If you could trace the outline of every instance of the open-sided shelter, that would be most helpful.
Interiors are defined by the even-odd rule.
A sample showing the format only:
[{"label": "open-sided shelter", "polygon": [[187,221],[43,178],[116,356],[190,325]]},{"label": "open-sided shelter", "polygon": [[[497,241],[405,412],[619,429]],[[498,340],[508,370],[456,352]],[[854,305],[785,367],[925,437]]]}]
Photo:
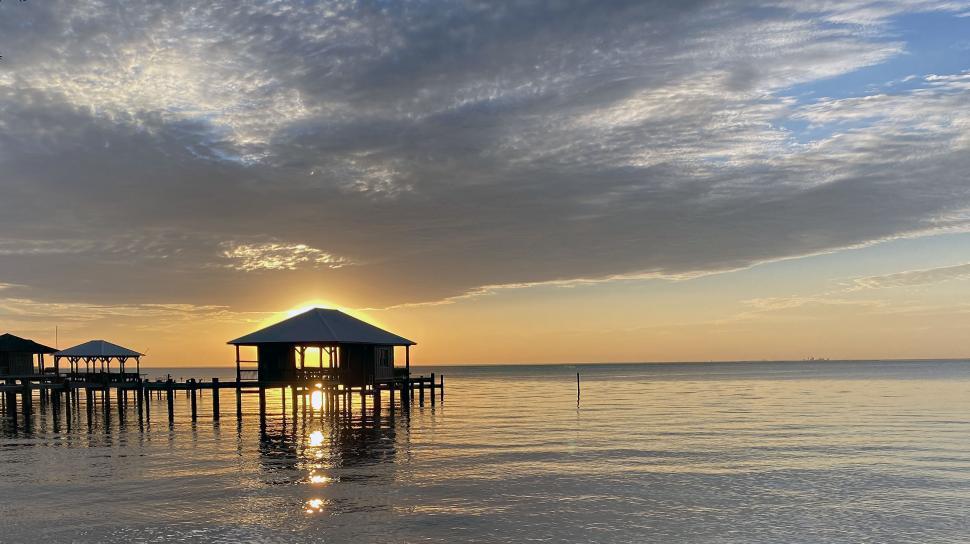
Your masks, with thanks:
[{"label": "open-sided shelter", "polygon": [[[92,340],[54,353],[55,371],[59,373],[59,364],[61,359],[65,359],[69,362],[72,374],[80,374],[80,363],[84,363],[85,374],[111,374],[110,365],[112,360],[119,362],[119,374],[123,382],[130,378],[136,378],[140,376],[140,358],[143,354],[125,347],[102,340]],[[136,374],[125,373],[125,365],[130,360],[134,360],[136,364]]]},{"label": "open-sided shelter", "polygon": [[21,376],[35,374],[42,374],[44,369],[44,355],[54,353],[56,349],[11,334],[7,333],[0,335],[0,376]]},{"label": "open-sided shelter", "polygon": [[[392,381],[398,375],[409,376],[410,361],[409,348],[416,343],[334,309],[314,308],[278,323],[228,342],[236,347],[237,380],[253,379],[263,383],[282,383],[310,379],[325,379],[349,386],[360,386]],[[405,367],[396,372],[394,366],[394,349],[397,345],[405,347]],[[256,347],[257,360],[241,360],[240,349],[244,346]],[[307,348],[319,348],[319,364],[315,369],[307,356]]]}]

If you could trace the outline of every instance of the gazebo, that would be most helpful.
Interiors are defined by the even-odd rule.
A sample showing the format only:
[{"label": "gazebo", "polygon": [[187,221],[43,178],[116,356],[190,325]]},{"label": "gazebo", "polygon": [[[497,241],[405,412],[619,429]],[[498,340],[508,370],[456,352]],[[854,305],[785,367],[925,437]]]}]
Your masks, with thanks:
[{"label": "gazebo", "polygon": [[[102,340],[92,340],[54,353],[55,372],[59,374],[59,365],[60,359],[67,359],[71,367],[70,374],[75,375],[83,375],[98,374],[113,376],[110,371],[110,364],[113,359],[119,363],[119,373],[120,381],[126,381],[130,377],[136,378],[140,377],[140,358],[143,354],[125,347]],[[132,359],[136,362],[136,375],[125,374],[125,363]],[[79,366],[82,361],[85,365],[85,372],[81,374]]]},{"label": "gazebo", "polygon": [[[7,333],[0,335],[0,376],[42,374],[44,369],[44,354],[56,353],[56,349],[11,334]],[[36,361],[37,369],[33,367]]]},{"label": "gazebo", "polygon": [[[334,309],[314,308],[283,321],[228,342],[235,346],[237,381],[247,379],[265,383],[287,383],[319,379],[331,381],[347,386],[361,386],[392,382],[399,376],[404,377],[409,375],[410,360],[409,351],[414,342]],[[405,368],[394,369],[394,349],[397,345],[405,347]],[[257,360],[242,360],[240,350],[242,346],[256,347]],[[307,360],[307,348],[319,349],[319,365],[315,368]],[[246,368],[244,364],[255,365]]]}]

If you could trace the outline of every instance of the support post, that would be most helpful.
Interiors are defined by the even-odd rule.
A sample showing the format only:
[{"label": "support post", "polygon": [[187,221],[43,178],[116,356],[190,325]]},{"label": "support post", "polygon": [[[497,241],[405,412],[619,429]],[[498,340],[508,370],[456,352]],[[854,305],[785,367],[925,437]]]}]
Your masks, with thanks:
[{"label": "support post", "polygon": [[174,420],[174,387],[173,380],[169,378],[166,384],[166,395],[168,414],[169,423],[172,424]]},{"label": "support post", "polygon": [[213,420],[220,420],[220,397],[219,378],[213,377],[212,380],[212,400]]},{"label": "support post", "polygon": [[261,384],[259,387],[259,421],[261,431],[265,430],[266,422],[266,396],[265,389]]},{"label": "support post", "polygon": [[95,401],[93,397],[93,390],[89,387],[85,387],[86,418],[88,427],[90,428],[91,424],[93,410],[93,406]]},{"label": "support post", "polygon": [[429,389],[431,401],[431,405],[432,407],[436,405],[435,382],[435,375],[432,371],[431,376],[430,387]]},{"label": "support post", "polygon": [[144,388],[140,377],[135,380],[136,394],[136,402],[139,419],[141,421],[144,416]]},{"label": "support post", "polygon": [[189,385],[190,392],[191,418],[193,422],[197,420],[197,384],[195,380],[196,379],[192,379]]},{"label": "support post", "polygon": [[142,383],[143,393],[143,399],[145,411],[145,418],[150,422],[151,417],[150,413],[151,399],[151,391],[147,387],[147,381]]},{"label": "support post", "polygon": [[23,385],[22,394],[22,409],[25,425],[29,424],[32,413],[32,392],[29,380],[23,380],[22,385]]}]

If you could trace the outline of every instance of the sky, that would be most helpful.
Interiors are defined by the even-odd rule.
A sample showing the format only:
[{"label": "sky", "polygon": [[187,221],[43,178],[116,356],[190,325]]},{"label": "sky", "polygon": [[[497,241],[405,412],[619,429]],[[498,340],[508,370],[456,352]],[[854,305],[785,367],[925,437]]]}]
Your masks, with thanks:
[{"label": "sky", "polygon": [[337,307],[419,342],[412,354],[416,364],[970,357],[970,1],[550,1],[484,2],[142,1],[0,1],[0,330],[62,347],[101,338],[148,353],[145,365],[221,365],[233,362],[229,340],[309,306]]}]

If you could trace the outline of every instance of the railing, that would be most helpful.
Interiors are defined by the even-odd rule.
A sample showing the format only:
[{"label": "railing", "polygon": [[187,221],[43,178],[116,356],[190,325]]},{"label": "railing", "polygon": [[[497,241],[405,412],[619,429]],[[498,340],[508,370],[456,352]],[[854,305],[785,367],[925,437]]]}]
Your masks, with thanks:
[{"label": "railing", "polygon": [[336,368],[310,368],[297,369],[296,374],[298,379],[328,381],[338,381],[340,376],[340,370]]},{"label": "railing", "polygon": [[123,373],[115,372],[70,372],[60,374],[74,381],[107,384],[120,383],[137,382],[141,376],[136,372],[127,372]]}]

